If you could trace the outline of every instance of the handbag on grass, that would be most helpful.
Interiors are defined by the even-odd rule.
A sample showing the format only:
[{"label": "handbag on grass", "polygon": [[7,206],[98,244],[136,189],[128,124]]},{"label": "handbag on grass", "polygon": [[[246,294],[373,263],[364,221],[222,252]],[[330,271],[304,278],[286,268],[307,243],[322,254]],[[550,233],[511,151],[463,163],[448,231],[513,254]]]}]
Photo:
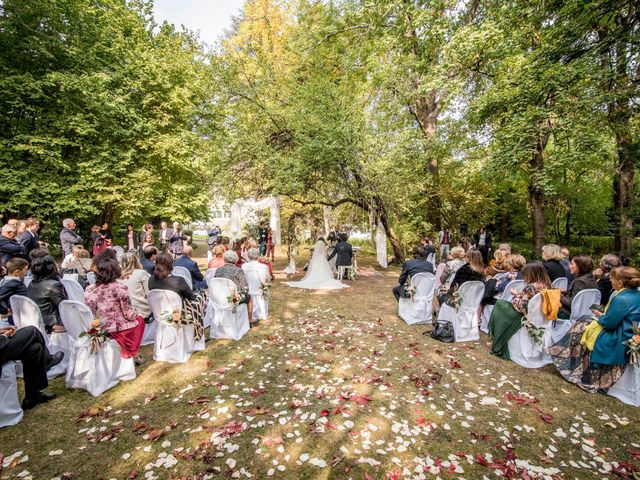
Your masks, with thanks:
[{"label": "handbag on grass", "polygon": [[430,333],[430,336],[435,339],[444,343],[451,343],[455,342],[455,337],[454,330],[452,322],[444,320],[437,320],[432,329]]}]

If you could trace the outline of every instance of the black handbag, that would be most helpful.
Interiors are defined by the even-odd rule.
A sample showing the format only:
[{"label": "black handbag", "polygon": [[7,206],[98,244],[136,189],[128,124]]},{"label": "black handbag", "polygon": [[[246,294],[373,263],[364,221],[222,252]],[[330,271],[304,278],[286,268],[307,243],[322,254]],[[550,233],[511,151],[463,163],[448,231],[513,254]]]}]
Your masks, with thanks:
[{"label": "black handbag", "polygon": [[433,326],[430,336],[435,339],[444,343],[451,343],[455,342],[455,337],[453,325],[450,321],[442,320],[438,320]]}]

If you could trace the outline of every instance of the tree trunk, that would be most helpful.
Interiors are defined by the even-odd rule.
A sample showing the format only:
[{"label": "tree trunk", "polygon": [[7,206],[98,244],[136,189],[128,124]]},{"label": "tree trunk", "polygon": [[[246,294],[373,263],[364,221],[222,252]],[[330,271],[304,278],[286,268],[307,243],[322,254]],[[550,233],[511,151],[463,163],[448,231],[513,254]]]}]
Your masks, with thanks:
[{"label": "tree trunk", "polygon": [[567,207],[566,217],[565,221],[564,238],[564,245],[568,247],[570,243],[571,237],[570,220],[571,222],[572,206],[570,202]]},{"label": "tree trunk", "polygon": [[392,247],[396,261],[400,265],[405,262],[405,257],[404,250],[393,230],[390,226],[386,212],[386,210],[383,205],[379,204],[380,205],[376,205],[376,211],[383,227],[385,228],[387,236]]},{"label": "tree trunk", "polygon": [[616,132],[616,139],[618,158],[618,163],[614,173],[613,190],[616,224],[614,239],[616,251],[629,255],[632,247],[634,232],[634,227],[633,220],[629,214],[632,207],[632,191],[635,171],[633,151],[630,132],[628,129]]},{"label": "tree trunk", "polygon": [[529,184],[528,188],[529,194],[529,205],[531,214],[532,228],[532,241],[534,250],[538,256],[541,252],[544,243],[545,233],[544,200],[544,191],[539,181],[543,174],[544,170],[544,152],[551,134],[550,124],[548,129],[538,141],[535,150],[532,155],[530,163],[530,167]]}]

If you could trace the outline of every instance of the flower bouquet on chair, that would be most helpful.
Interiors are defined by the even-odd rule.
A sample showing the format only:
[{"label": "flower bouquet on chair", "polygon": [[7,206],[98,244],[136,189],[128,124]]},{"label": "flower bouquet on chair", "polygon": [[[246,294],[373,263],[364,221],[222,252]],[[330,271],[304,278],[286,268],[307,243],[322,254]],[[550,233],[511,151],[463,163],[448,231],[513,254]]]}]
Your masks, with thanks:
[{"label": "flower bouquet on chair", "polygon": [[625,341],[622,343],[629,348],[630,364],[640,368],[640,329],[636,321],[633,325],[633,330],[634,334],[631,339]]},{"label": "flower bouquet on chair", "polygon": [[97,354],[102,346],[109,338],[108,333],[104,330],[103,330],[98,311],[95,318],[91,324],[91,328],[87,331],[81,332],[78,338],[89,337],[90,347],[90,354]]},{"label": "flower bouquet on chair", "polygon": [[458,310],[462,304],[464,299],[462,295],[459,290],[459,285],[456,285],[452,293],[447,296],[445,300],[445,304],[454,309]]},{"label": "flower bouquet on chair", "polygon": [[271,291],[272,286],[270,282],[266,282],[268,283],[262,283],[260,289],[262,291],[263,295],[263,297],[267,299],[270,297]]},{"label": "flower bouquet on chair", "polygon": [[410,281],[406,283],[405,283],[403,287],[404,287],[404,294],[403,298],[409,298],[413,300],[416,290],[414,286],[412,285]]}]

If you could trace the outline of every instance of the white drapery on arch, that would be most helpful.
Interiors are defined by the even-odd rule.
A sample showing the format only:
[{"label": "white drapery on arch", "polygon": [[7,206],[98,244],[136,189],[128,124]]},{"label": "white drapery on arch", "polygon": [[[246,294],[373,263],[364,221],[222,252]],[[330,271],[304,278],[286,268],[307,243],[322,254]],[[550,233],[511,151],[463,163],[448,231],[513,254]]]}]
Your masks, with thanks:
[{"label": "white drapery on arch", "polygon": [[270,220],[269,224],[273,232],[274,241],[277,245],[281,245],[280,205],[279,197],[270,196],[259,201],[240,199],[236,199],[231,206],[231,216],[230,225],[232,238],[235,240],[242,236],[242,220],[247,214],[249,210],[264,210],[269,208],[270,212]]},{"label": "white drapery on arch", "polygon": [[384,268],[388,268],[387,249],[387,238],[385,229],[381,222],[378,222],[375,240],[376,248],[377,262]]}]

